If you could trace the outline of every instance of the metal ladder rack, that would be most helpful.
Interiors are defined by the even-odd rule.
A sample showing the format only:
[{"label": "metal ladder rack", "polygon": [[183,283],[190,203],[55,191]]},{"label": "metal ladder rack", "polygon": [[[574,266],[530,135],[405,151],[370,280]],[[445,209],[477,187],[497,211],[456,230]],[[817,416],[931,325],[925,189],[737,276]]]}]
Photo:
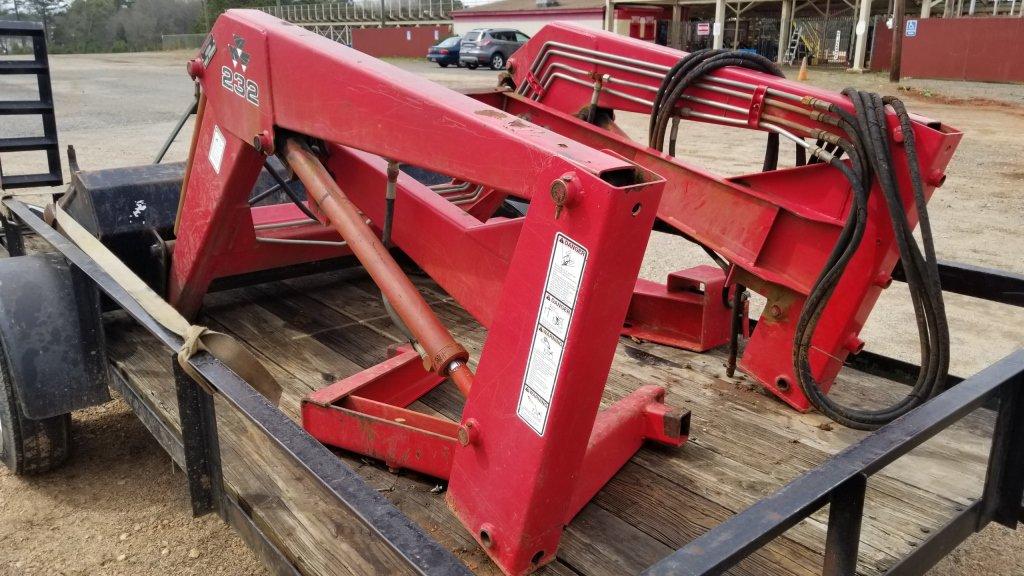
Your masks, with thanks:
[{"label": "metal ladder rack", "polygon": [[784,62],[789,65],[793,65],[797,51],[801,42],[802,30],[802,26],[798,26],[793,29],[784,58]]},{"label": "metal ladder rack", "polygon": [[0,189],[9,189],[61,185],[63,180],[56,125],[44,26],[39,22],[0,21],[0,37],[23,37],[31,39],[34,59],[30,60],[0,60],[0,75],[36,75],[38,88],[38,99],[18,101],[0,100],[0,116],[19,115],[39,115],[42,121],[43,135],[24,137],[0,137],[0,153],[9,152],[44,151],[47,157],[48,171],[44,173],[12,175],[5,176],[0,166]]}]

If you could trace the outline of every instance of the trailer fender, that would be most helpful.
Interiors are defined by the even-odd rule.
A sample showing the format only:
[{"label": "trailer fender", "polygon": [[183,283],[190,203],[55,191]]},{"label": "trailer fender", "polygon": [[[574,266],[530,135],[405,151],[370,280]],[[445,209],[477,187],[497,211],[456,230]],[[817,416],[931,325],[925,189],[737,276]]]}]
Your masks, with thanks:
[{"label": "trailer fender", "polygon": [[0,343],[20,412],[26,418],[41,420],[109,401],[107,365],[97,289],[91,282],[58,254],[35,254],[0,260]]}]

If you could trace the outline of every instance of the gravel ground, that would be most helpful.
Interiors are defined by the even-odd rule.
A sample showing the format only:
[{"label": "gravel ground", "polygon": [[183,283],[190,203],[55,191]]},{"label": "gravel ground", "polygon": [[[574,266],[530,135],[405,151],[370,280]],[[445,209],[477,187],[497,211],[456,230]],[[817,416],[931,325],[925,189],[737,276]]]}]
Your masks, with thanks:
[{"label": "gravel ground", "polygon": [[[66,470],[32,480],[20,480],[0,469],[0,574],[263,574],[263,569],[231,530],[213,518],[190,519],[185,481],[122,401],[75,414],[76,453]],[[948,180],[930,205],[940,257],[1024,272],[1020,231],[1024,208],[1019,192],[1024,176],[1019,151],[1024,140],[1024,86],[909,80],[897,91],[880,75],[811,71],[810,83],[834,89],[850,85],[903,96],[914,111],[962,129],[966,135],[948,171]],[[192,92],[183,65],[189,54],[179,53],[55,56],[52,61],[61,143],[75,145],[80,165],[86,169],[148,163],[188,101]],[[966,376],[1024,344],[1024,312],[951,296],[948,301],[953,339],[953,372]],[[1024,548],[1021,534],[993,526],[965,543],[931,573],[946,576],[986,573],[992,576],[1024,574]],[[722,174],[756,171],[764,137],[708,126],[686,126],[680,155]],[[883,297],[864,334],[869,349],[915,361],[916,340],[906,291],[895,285]],[[700,253],[676,238],[655,234],[641,274],[658,280],[670,271],[704,261]],[[495,83],[495,73],[486,70],[440,69],[422,62],[401,60],[397,65],[456,88],[488,87]],[[13,77],[0,77],[0,98],[20,98],[28,88]],[[624,115],[619,122],[634,138],[643,139],[646,124],[641,117]],[[4,157],[9,171],[30,166],[27,157]],[[185,142],[173,146],[169,158],[184,158]],[[33,130],[31,124],[6,123],[5,130]]]}]

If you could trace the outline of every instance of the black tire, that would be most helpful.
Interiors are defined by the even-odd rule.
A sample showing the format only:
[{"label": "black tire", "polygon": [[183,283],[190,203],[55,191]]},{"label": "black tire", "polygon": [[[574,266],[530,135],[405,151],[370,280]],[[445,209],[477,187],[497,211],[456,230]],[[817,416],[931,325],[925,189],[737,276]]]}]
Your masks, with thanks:
[{"label": "black tire", "polygon": [[70,413],[40,420],[34,420],[23,417],[18,406],[13,385],[9,373],[5,352],[0,348],[0,458],[11,472],[19,476],[26,476],[40,474],[56,469],[66,462],[70,454],[70,440],[71,420]]},{"label": "black tire", "polygon": [[472,63],[467,63],[466,66],[469,70],[474,70],[478,68],[478,64]]},{"label": "black tire", "polygon": [[491,70],[499,70],[504,69],[506,62],[504,55],[499,52],[495,52],[492,56],[489,62],[489,66]]},{"label": "black tire", "polygon": [[438,65],[442,68],[447,68],[449,64],[445,62],[438,62]]}]

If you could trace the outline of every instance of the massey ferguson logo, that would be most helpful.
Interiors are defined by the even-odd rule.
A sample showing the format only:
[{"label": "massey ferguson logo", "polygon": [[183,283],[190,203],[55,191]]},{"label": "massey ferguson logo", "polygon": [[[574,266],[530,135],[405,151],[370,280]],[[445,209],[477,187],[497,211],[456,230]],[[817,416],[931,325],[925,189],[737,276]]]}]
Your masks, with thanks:
[{"label": "massey ferguson logo", "polygon": [[[228,45],[232,67],[222,66],[221,71],[221,83],[224,88],[258,107],[259,103],[259,87],[255,81],[246,77],[247,68],[250,62],[251,56],[244,49],[246,40],[238,35],[234,35],[232,43]],[[236,70],[240,67],[241,71]]]},{"label": "massey ferguson logo", "polygon": [[232,63],[232,65],[236,68],[240,65],[243,73],[245,72],[250,60],[250,55],[244,50],[245,40],[240,36],[234,34],[233,43],[229,47]]}]

